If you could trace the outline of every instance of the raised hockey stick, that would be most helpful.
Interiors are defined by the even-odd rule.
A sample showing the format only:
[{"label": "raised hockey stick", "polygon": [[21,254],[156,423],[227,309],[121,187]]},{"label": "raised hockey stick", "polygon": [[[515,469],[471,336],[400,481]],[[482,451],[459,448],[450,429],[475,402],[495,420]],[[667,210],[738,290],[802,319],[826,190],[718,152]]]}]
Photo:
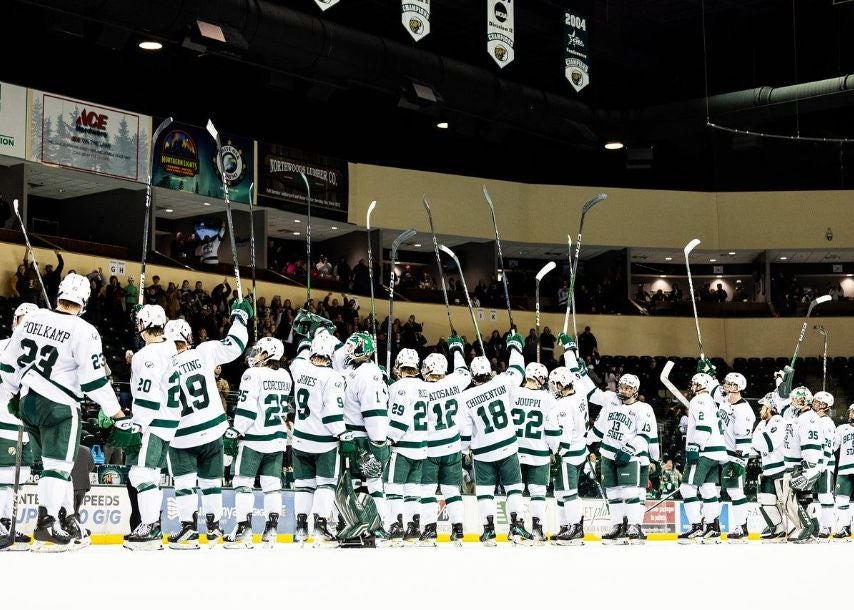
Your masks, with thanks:
[{"label": "raised hockey stick", "polygon": [[673,361],[668,360],[662,370],[660,375],[660,379],[663,384],[677,400],[683,404],[686,408],[690,406],[689,402],[685,397],[672,382],[669,378],[671,372],[675,365]]},{"label": "raised hockey stick", "polygon": [[437,263],[438,270],[449,324],[451,336],[456,335],[452,319],[450,310],[446,284],[440,256],[439,247],[433,224],[431,208],[430,208],[426,195],[423,198],[423,204],[427,212]]},{"label": "raised hockey stick", "polygon": [[544,265],[536,275],[535,292],[536,327],[537,339],[537,348],[536,355],[538,364],[540,361],[541,344],[540,341],[540,300],[539,295],[540,289],[540,285],[542,278],[556,267],[556,264],[553,260]]},{"label": "raised hockey stick", "polygon": [[814,308],[821,304],[831,300],[831,296],[826,294],[818,297],[810,302],[799,336],[792,359],[791,358],[790,366],[794,368],[798,353],[806,333],[809,319]]},{"label": "raised hockey stick", "polygon": [[416,231],[413,229],[408,229],[402,233],[393,241],[391,251],[389,286],[389,307],[387,324],[386,359],[386,370],[390,375],[391,367],[391,354],[392,334],[391,336],[394,295],[394,289],[396,282],[395,264],[397,252],[401,244],[415,235]]},{"label": "raised hockey stick", "polygon": [[513,319],[507,278],[507,271],[504,265],[499,232],[493,203],[485,185],[483,187],[483,193],[491,212],[493,225],[496,238],[497,251],[502,275],[502,282],[504,290],[507,309],[511,332],[516,329]]},{"label": "raised hockey stick", "polygon": [[306,286],[307,290],[307,303],[311,302],[311,273],[312,269],[311,262],[311,190],[309,182],[304,172],[300,172],[300,176],[301,176],[306,188],[307,215],[306,236],[307,278],[307,282]]},{"label": "raised hockey stick", "polygon": [[678,487],[663,497],[651,507],[645,509],[645,513],[649,512],[656,508],[679,492],[679,488]]},{"label": "raised hockey stick", "polygon": [[22,463],[23,441],[23,423],[19,423],[17,431],[15,465],[11,521],[8,535],[4,538],[0,539],[0,550],[6,549],[14,544],[16,533],[18,508],[19,504],[20,476]]},{"label": "raised hockey stick", "polygon": [[822,391],[826,391],[827,363],[828,336],[826,329],[821,325],[814,327],[818,333],[823,336],[823,340],[824,345],[823,350],[823,368],[822,387]]},{"label": "raised hockey stick", "polygon": [[[368,242],[367,244],[368,252],[368,263],[370,290],[371,308],[371,321],[372,337],[375,347],[377,342],[377,335],[376,312],[374,288],[373,266],[370,217],[376,206],[375,200],[370,203],[366,216],[366,222]],[[375,362],[378,366],[378,354],[375,348],[374,356]],[[387,339],[390,341],[390,337]]]},{"label": "raised hockey stick", "polygon": [[705,358],[696,303],[696,298],[694,293],[692,277],[689,258],[690,254],[701,242],[700,240],[695,238],[688,243],[684,249],[685,262],[689,284],[689,290],[691,298],[696,329],[698,339],[700,360]]},{"label": "raised hockey stick", "polygon": [[169,126],[173,121],[173,117],[168,117],[162,121],[152,135],[150,146],[150,151],[146,184],[146,197],[143,238],[141,260],[141,267],[138,291],[138,304],[143,304],[144,298],[146,264],[147,252],[149,248],[149,240],[152,194],[152,178],[153,170],[155,145],[160,136]]},{"label": "raised hockey stick", "polygon": [[252,286],[251,290],[253,307],[256,311],[256,315],[253,318],[253,339],[258,340],[258,321],[257,308],[256,285],[256,258],[255,239],[254,226],[253,203],[252,194],[254,183],[250,183],[249,188],[249,210],[250,232],[250,261]]},{"label": "raised hockey stick", "polygon": [[606,193],[599,193],[589,200],[583,205],[580,220],[579,232],[577,236],[574,260],[572,264],[572,272],[570,277],[569,300],[571,306],[571,310],[573,323],[573,330],[574,336],[577,340],[578,334],[577,330],[574,288],[577,275],[577,268],[580,257],[580,252],[582,240],[583,226],[586,215],[595,205],[608,198]]},{"label": "raised hockey stick", "polygon": [[485,355],[485,352],[482,339],[474,312],[470,296],[467,287],[463,271],[460,264],[459,260],[452,250],[444,245],[440,245],[439,248],[453,259],[460,273],[461,280],[468,305],[474,329],[476,333],[477,340],[480,346],[481,351],[481,355]]},{"label": "raised hockey stick", "polygon": [[224,199],[226,206],[226,215],[229,233],[231,250],[233,261],[237,293],[237,303],[242,302],[243,298],[242,286],[241,281],[232,214],[228,191],[228,182],[225,170],[225,161],[222,154],[222,148],[219,133],[210,118],[207,123],[206,128],[215,141],[217,146],[217,163],[219,167],[222,178],[222,184]]},{"label": "raised hockey stick", "polygon": [[25,241],[26,247],[36,273],[42,292],[46,304],[46,308],[51,309],[51,305],[46,290],[33,249],[30,242],[26,228],[19,211],[19,199],[13,199],[13,208],[20,224]]},{"label": "raised hockey stick", "polygon": [[[563,334],[566,334],[568,330],[569,319],[571,311],[570,295],[568,291],[566,309],[563,327]],[[572,268],[573,270],[572,243],[571,236],[567,233],[568,251],[568,258],[570,274],[570,282],[573,274]]]}]

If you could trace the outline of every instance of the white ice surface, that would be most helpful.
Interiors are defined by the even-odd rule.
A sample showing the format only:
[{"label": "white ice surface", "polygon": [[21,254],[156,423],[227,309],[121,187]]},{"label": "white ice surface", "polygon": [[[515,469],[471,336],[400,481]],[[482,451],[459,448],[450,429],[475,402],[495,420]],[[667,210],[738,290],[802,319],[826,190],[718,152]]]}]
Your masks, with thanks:
[{"label": "white ice surface", "polygon": [[735,610],[774,608],[802,608],[835,603],[834,591],[844,598],[854,551],[854,544],[764,545],[757,542],[742,545],[680,546],[673,542],[650,542],[643,546],[606,547],[594,542],[581,547],[512,548],[507,542],[490,549],[471,542],[459,549],[443,543],[436,548],[373,549],[303,549],[289,543],[274,549],[131,552],[116,546],[95,546],[73,553],[0,552],[1,608],[104,609],[110,610],[192,608],[336,610],[371,608],[432,608],[491,610],[497,608],[576,609],[581,603],[597,610],[659,608]]}]

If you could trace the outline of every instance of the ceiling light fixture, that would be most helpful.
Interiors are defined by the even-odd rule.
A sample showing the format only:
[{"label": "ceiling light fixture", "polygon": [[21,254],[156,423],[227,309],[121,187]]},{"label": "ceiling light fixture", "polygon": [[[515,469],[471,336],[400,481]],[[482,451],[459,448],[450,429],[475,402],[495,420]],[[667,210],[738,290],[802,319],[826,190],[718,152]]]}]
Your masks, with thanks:
[{"label": "ceiling light fixture", "polygon": [[414,245],[414,247],[419,248],[421,247],[421,244],[420,243],[416,243],[412,245]]},{"label": "ceiling light fixture", "polygon": [[149,51],[154,51],[161,50],[163,46],[161,42],[155,41],[147,40],[139,42],[138,47],[141,49]]},{"label": "ceiling light fixture", "polygon": [[300,232],[296,231],[295,230],[292,234],[296,236],[299,236],[300,234]]},{"label": "ceiling light fixture", "polygon": [[672,261],[672,257],[668,257],[670,256],[666,257],[665,256],[665,261]]},{"label": "ceiling light fixture", "polygon": [[334,231],[334,230],[338,230],[338,227],[336,226],[331,226],[330,229]]},{"label": "ceiling light fixture", "polygon": [[436,125],[437,128],[442,129],[448,129],[449,125],[449,123],[445,121],[441,121],[443,122],[438,122]]},{"label": "ceiling light fixture", "polygon": [[727,255],[731,256],[735,256],[737,252],[731,251],[727,253],[729,254]]},{"label": "ceiling light fixture", "polygon": [[781,256],[780,259],[780,260],[784,261],[788,259],[789,258],[785,256]]},{"label": "ceiling light fixture", "polygon": [[713,263],[717,261],[718,260],[714,258],[710,258],[709,261]]},{"label": "ceiling light fixture", "polygon": [[301,220],[299,219],[294,219],[294,222],[297,223],[301,223]]},{"label": "ceiling light fixture", "polygon": [[212,205],[208,202],[203,202],[203,206],[209,206]]},{"label": "ceiling light fixture", "polygon": [[166,213],[171,213],[175,211],[171,208],[165,208],[164,211]]},{"label": "ceiling light fixture", "polygon": [[622,142],[616,141],[611,141],[609,142],[608,142],[604,145],[607,150],[617,150],[621,149],[625,146]]}]

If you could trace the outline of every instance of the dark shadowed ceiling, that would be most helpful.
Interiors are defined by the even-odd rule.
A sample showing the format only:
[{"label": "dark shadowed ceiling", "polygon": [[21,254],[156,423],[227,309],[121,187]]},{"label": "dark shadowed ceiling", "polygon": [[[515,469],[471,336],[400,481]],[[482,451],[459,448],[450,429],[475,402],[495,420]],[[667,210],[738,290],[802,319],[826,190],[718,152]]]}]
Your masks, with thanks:
[{"label": "dark shadowed ceiling", "polygon": [[[713,190],[830,189],[849,187],[854,179],[854,146],[757,138],[707,128],[705,92],[713,123],[770,133],[825,138],[854,137],[854,77],[817,86],[804,84],[854,73],[854,3],[829,0],[726,0],[698,0],[516,0],[516,61],[500,71],[485,50],[486,0],[432,0],[432,34],[416,44],[401,25],[399,0],[343,0],[323,14],[313,0],[6,0],[4,7],[0,79],[132,110],[203,125],[210,116],[222,130],[337,156],[352,161],[532,182]],[[590,14],[591,84],[578,94],[563,77],[562,11],[567,6]],[[223,26],[230,44],[208,43],[197,35],[196,18]],[[414,94],[413,83],[429,86],[439,97],[437,104],[426,103]],[[161,52],[143,52],[135,45],[145,36],[165,43]],[[613,138],[627,143],[627,151],[604,151],[603,144]],[[438,119],[450,122],[447,131],[435,128]]]}]

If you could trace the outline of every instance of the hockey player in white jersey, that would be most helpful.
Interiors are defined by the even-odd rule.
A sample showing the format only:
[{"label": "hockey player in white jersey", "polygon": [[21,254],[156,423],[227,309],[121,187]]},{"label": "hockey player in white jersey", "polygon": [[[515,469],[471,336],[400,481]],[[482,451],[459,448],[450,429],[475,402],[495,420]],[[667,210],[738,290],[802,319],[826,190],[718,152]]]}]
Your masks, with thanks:
[{"label": "hockey player in white jersey", "polygon": [[127,447],[125,463],[130,466],[128,477],[138,494],[140,523],[126,539],[124,546],[132,550],[158,550],[162,548],[162,536],[160,524],[160,512],[162,497],[159,485],[162,468],[166,466],[169,444],[173,439],[181,418],[181,406],[178,397],[178,373],[172,360],[177,353],[174,341],[168,339],[163,335],[168,316],[160,305],[144,305],[136,315],[137,330],[145,345],[133,356],[131,364],[131,385],[134,431],[139,435],[131,447]]},{"label": "hockey player in white jersey", "polygon": [[[398,353],[394,367],[398,379],[389,389],[389,419],[388,438],[391,443],[391,455],[385,474],[385,489],[390,508],[386,520],[391,540],[400,540],[404,543],[415,543],[420,537],[420,514],[421,482],[423,463],[427,455],[427,393],[419,379],[419,355],[414,349],[404,348]],[[405,532],[403,528],[404,521],[406,526]]]},{"label": "hockey player in white jersey", "polygon": [[696,539],[716,543],[720,541],[720,528],[719,524],[720,504],[718,493],[719,479],[719,466],[728,461],[724,436],[724,426],[720,419],[717,406],[708,391],[715,382],[709,374],[701,372],[691,378],[691,389],[694,394],[690,401],[688,416],[689,420],[685,448],[686,471],[680,489],[686,514],[690,523],[689,529],[678,536],[678,543],[691,543]]},{"label": "hockey player in white jersey", "polygon": [[520,464],[523,484],[527,485],[530,499],[529,510],[532,520],[531,532],[535,544],[543,544],[546,540],[543,530],[546,506],[546,493],[550,477],[550,451],[548,438],[559,439],[561,431],[550,416],[555,401],[547,388],[548,370],[544,365],[533,361],[525,367],[525,381],[522,387],[515,390],[513,406],[511,412],[516,431]]},{"label": "hockey player in white jersey", "polygon": [[174,341],[178,352],[174,359],[174,366],[178,373],[179,397],[182,410],[180,422],[168,452],[169,471],[174,480],[175,492],[182,529],[169,538],[169,547],[176,549],[199,549],[197,525],[198,498],[195,489],[197,484],[202,494],[202,509],[205,515],[208,545],[215,545],[223,534],[218,524],[222,513],[222,479],[224,471],[224,454],[223,435],[229,425],[219,397],[214,371],[217,366],[235,360],[244,352],[248,338],[246,325],[253,314],[252,305],[246,300],[234,302],[231,312],[231,325],[227,336],[219,341],[208,341],[192,348],[192,330],[184,320],[174,320],[167,323],[165,331],[167,338]]},{"label": "hockey player in white jersey", "polygon": [[[740,394],[746,389],[746,379],[741,373],[732,372],[727,374],[721,387],[723,391],[718,399],[718,415],[724,428],[724,438],[728,460],[723,466],[721,476],[721,485],[726,491],[731,500],[731,523],[728,534],[728,542],[746,542],[748,534],[747,527],[748,500],[744,491],[746,468],[755,420],[755,415],[749,403]],[[711,392],[713,396],[719,393]]]},{"label": "hockey player in white jersey", "polygon": [[786,493],[785,509],[796,529],[788,533],[788,540],[797,543],[809,542],[818,532],[818,521],[809,515],[807,509],[812,500],[815,484],[823,470],[824,454],[824,444],[823,433],[817,413],[812,410],[813,395],[806,387],[801,386],[791,390],[791,407],[797,418],[789,422],[784,443],[787,472],[784,478],[784,489]]},{"label": "hockey player in white jersey", "polygon": [[[15,402],[11,410],[15,410],[19,399],[7,394],[0,386],[0,540],[10,535],[17,446],[17,431],[22,422],[7,408],[11,400]],[[28,435],[24,432],[19,481],[24,483],[29,477],[34,458]],[[30,303],[19,304],[13,313],[12,328],[13,333],[27,315],[39,309],[37,305]],[[30,537],[16,530],[14,540],[10,541],[9,550],[29,550]],[[0,352],[6,349],[11,339],[0,340]]]},{"label": "hockey player in white jersey", "polygon": [[839,450],[839,464],[835,489],[836,524],[837,530],[833,535],[834,540],[851,541],[851,518],[850,505],[851,499],[854,494],[854,403],[849,408],[847,414],[847,421],[836,428],[833,450]]},{"label": "hockey player in white jersey", "polygon": [[[78,451],[80,436],[80,403],[84,394],[101,406],[106,415],[115,419],[124,418],[115,393],[106,376],[100,335],[94,327],[80,317],[90,296],[90,283],[88,278],[70,272],[59,284],[56,310],[41,309],[30,313],[14,331],[9,344],[2,354],[2,386],[5,394],[11,397],[21,392],[22,398],[13,415],[20,417],[32,443],[40,447],[44,469],[38,483],[38,518],[33,536],[35,543],[34,550],[59,551],[68,549],[69,542],[86,544],[85,536],[73,511],[73,492],[70,479],[71,470]],[[58,521],[61,506],[66,508],[66,518]],[[131,427],[128,420],[122,426]]]},{"label": "hockey player in white jersey", "polygon": [[273,547],[277,541],[278,520],[282,509],[281,484],[282,464],[286,446],[287,428],[285,423],[292,394],[292,378],[279,362],[284,355],[284,345],[280,339],[265,336],[256,342],[247,359],[249,367],[242,376],[233,427],[226,431],[224,438],[225,454],[235,457],[233,482],[237,522],[233,531],[225,538],[224,548],[252,548],[252,514],[254,506],[253,486],[257,475],[264,497],[265,524],[261,541],[267,549]]},{"label": "hockey player in white jersey", "polygon": [[778,412],[779,408],[775,397],[777,392],[770,392],[760,400],[760,420],[752,434],[751,447],[760,455],[762,471],[757,497],[761,514],[766,524],[760,535],[763,542],[771,542],[783,538],[785,534],[780,506],[784,497],[783,488],[783,475],[785,471],[784,454],[785,421]]},{"label": "hockey player in white jersey", "polygon": [[473,384],[460,395],[460,434],[463,452],[472,451],[476,491],[483,527],[483,532],[480,539],[486,546],[494,546],[496,542],[495,521],[496,506],[493,493],[497,485],[502,485],[506,492],[507,505],[510,515],[509,539],[516,544],[526,544],[532,542],[532,536],[519,518],[524,507],[522,497],[524,488],[519,461],[516,428],[512,425],[511,410],[516,393],[524,379],[524,359],[522,355],[523,338],[518,334],[511,332],[506,339],[509,361],[507,371],[493,377],[489,360],[483,356],[474,357],[470,365]]},{"label": "hockey player in white jersey", "polygon": [[293,379],[296,410],[293,434],[293,452],[295,487],[295,510],[297,517],[295,540],[304,544],[308,537],[308,513],[314,513],[313,532],[315,546],[335,547],[339,544],[336,538],[329,530],[327,524],[333,508],[335,489],[340,470],[339,452],[345,461],[356,456],[353,432],[346,430],[344,421],[345,378],[331,367],[338,340],[325,330],[319,330],[315,335],[308,350],[303,350],[292,362],[290,368]]},{"label": "hockey player in white jersey", "polygon": [[830,415],[834,402],[833,396],[824,390],[813,395],[812,408],[818,415],[822,434],[821,439],[823,443],[823,467],[814,488],[815,498],[818,502],[819,528],[817,535],[818,540],[824,542],[829,541],[834,521],[834,482],[833,478],[836,465],[833,446],[835,438],[836,427]]},{"label": "hockey player in white jersey", "polygon": [[[375,346],[371,336],[364,332],[356,332],[347,339],[343,348],[347,369],[345,376],[344,422],[347,430],[353,433],[358,457],[355,464],[351,464],[351,474],[365,482],[369,494],[376,505],[378,512],[384,519],[388,512],[384,491],[382,475],[390,457],[387,436],[389,420],[388,413],[388,392],[383,373],[374,360]],[[377,547],[388,546],[389,536],[382,526],[375,530],[367,533]]]},{"label": "hockey player in white jersey", "polygon": [[436,523],[438,517],[436,487],[440,486],[452,527],[451,540],[462,545],[463,533],[463,504],[461,495],[462,475],[460,432],[458,424],[460,404],[459,396],[471,382],[471,375],[462,356],[463,342],[460,337],[452,336],[446,339],[453,361],[454,372],[448,374],[448,361],[442,353],[432,353],[424,358],[421,369],[423,380],[419,388],[426,392],[428,436],[427,443],[427,457],[422,466],[422,479],[420,520],[424,527],[419,543],[423,546],[435,546],[437,537]]}]

